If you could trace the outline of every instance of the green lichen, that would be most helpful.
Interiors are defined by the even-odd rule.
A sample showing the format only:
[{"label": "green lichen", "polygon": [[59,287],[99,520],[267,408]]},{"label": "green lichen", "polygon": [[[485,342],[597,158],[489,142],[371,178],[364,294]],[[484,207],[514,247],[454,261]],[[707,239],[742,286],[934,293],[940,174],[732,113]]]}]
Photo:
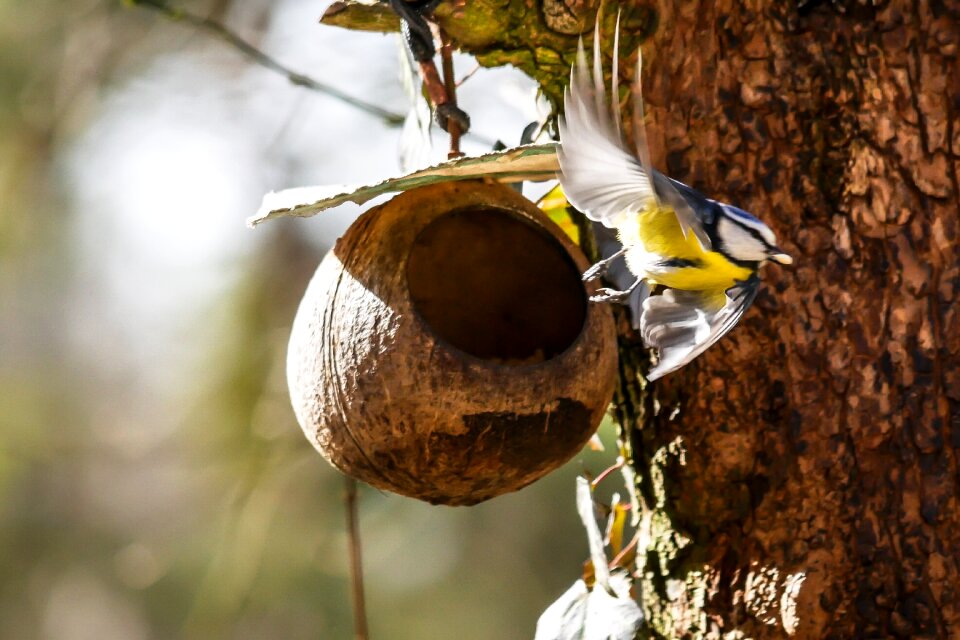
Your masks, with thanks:
[{"label": "green lichen", "polygon": [[322,24],[341,27],[359,31],[368,31],[386,33],[400,31],[400,24],[399,17],[392,11],[387,3],[373,2],[366,2],[358,0],[341,0],[331,4],[325,12],[321,20]]}]

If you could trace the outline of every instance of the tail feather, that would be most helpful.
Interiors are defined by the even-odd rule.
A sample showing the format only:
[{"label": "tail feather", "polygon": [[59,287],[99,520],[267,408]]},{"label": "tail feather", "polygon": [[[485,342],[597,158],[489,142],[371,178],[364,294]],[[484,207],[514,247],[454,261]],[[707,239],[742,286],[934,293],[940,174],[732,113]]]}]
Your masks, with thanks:
[{"label": "tail feather", "polygon": [[754,273],[747,281],[738,283],[726,291],[688,291],[668,289],[661,294],[649,297],[643,302],[640,323],[641,336],[646,344],[658,350],[659,362],[647,375],[647,380],[654,380],[680,368],[701,354],[734,327],[755,298],[759,288],[759,277]]}]

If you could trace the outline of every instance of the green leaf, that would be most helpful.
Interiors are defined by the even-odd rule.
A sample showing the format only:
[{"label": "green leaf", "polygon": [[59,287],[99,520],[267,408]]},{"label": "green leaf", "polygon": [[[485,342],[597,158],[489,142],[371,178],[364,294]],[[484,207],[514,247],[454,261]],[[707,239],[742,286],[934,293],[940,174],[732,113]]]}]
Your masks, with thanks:
[{"label": "green leaf", "polygon": [[268,219],[291,216],[308,217],[348,202],[362,204],[380,195],[393,192],[399,192],[436,183],[462,180],[487,178],[505,182],[520,182],[526,180],[542,181],[553,178],[559,169],[555,143],[522,146],[473,157],[463,157],[399,177],[385,180],[372,185],[355,186],[335,185],[299,188],[270,193],[266,195],[258,212],[246,221],[249,227],[253,227]]}]

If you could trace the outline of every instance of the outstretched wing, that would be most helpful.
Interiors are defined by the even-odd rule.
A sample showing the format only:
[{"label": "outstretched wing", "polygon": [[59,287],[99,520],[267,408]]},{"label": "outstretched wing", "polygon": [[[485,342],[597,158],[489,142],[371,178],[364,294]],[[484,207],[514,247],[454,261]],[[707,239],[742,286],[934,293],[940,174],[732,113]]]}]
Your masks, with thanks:
[{"label": "outstretched wing", "polygon": [[[560,182],[569,201],[590,218],[612,228],[620,228],[635,220],[637,212],[658,206],[661,196],[674,212],[684,233],[693,232],[705,249],[710,249],[710,241],[697,214],[668,180],[654,180],[655,173],[650,166],[643,121],[639,53],[637,75],[634,92],[636,155],[627,150],[620,131],[621,114],[618,96],[614,93],[611,108],[604,88],[599,49],[599,24],[594,36],[593,71],[588,66],[582,40],[579,44],[576,64],[571,71],[571,82],[565,93],[565,115],[559,125],[561,142],[558,154],[561,169]],[[612,89],[616,92],[616,70]]]},{"label": "outstretched wing", "polygon": [[601,75],[594,77],[587,65],[582,39],[578,48],[577,61],[571,73],[571,82],[565,93],[565,115],[559,124],[561,144],[557,152],[561,170],[560,181],[564,192],[570,202],[590,218],[612,228],[623,226],[639,211],[657,205],[657,198],[650,177],[633,155],[626,151],[607,106]]},{"label": "outstretched wing", "polygon": [[648,346],[658,348],[659,362],[647,375],[648,380],[654,380],[678,369],[697,357],[729,331],[737,322],[756,297],[760,282],[759,277],[754,273],[748,280],[737,284],[724,292],[687,291],[668,289],[659,295],[649,297],[644,301],[640,324],[641,337]]}]

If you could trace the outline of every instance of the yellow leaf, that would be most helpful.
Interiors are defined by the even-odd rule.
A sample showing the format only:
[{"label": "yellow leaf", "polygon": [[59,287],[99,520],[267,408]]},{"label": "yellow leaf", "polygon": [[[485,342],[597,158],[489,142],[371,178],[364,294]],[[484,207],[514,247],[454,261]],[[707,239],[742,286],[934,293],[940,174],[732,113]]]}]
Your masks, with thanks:
[{"label": "yellow leaf", "polygon": [[611,511],[608,530],[608,538],[611,551],[614,556],[620,553],[623,547],[623,534],[629,508],[629,504],[623,503],[618,501],[611,506]]},{"label": "yellow leaf", "polygon": [[579,229],[569,212],[569,204],[559,184],[541,198],[538,205],[545,214],[563,230],[566,235],[579,245]]}]

